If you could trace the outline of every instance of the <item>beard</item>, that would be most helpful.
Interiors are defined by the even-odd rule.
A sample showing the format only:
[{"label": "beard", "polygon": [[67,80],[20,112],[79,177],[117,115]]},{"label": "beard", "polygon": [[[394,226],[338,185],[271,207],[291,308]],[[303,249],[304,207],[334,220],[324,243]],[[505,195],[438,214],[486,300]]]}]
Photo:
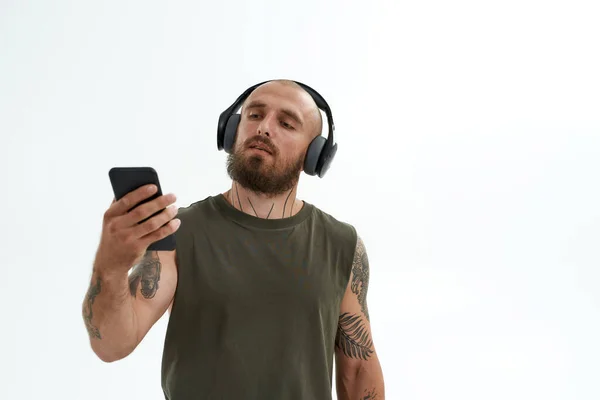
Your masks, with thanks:
[{"label": "beard", "polygon": [[[279,153],[274,147],[269,140],[261,137],[249,138],[243,146],[235,147],[234,153],[228,154],[227,161],[227,172],[231,179],[235,181],[246,189],[258,194],[266,195],[272,197],[285,193],[290,190],[297,184],[303,165],[303,158],[301,157],[295,160],[289,161],[279,165]],[[263,144],[271,151],[271,155],[265,154],[251,154],[246,150],[250,149],[246,143]],[[272,163],[271,157],[274,159]]]}]

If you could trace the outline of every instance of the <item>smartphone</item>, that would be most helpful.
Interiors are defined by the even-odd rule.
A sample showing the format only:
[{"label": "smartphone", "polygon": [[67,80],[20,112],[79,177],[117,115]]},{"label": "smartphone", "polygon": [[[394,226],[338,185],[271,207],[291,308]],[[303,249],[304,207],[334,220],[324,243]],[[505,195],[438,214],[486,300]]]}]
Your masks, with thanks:
[{"label": "smartphone", "polygon": [[[109,177],[116,201],[127,194],[145,185],[154,184],[158,189],[155,194],[143,200],[129,209],[128,212],[145,203],[162,196],[162,191],[157,173],[153,167],[114,167],[109,170]],[[147,249],[149,251],[171,251],[175,250],[175,234],[170,235],[151,244]],[[162,209],[145,219],[137,223],[140,224],[157,215],[165,209]]]}]

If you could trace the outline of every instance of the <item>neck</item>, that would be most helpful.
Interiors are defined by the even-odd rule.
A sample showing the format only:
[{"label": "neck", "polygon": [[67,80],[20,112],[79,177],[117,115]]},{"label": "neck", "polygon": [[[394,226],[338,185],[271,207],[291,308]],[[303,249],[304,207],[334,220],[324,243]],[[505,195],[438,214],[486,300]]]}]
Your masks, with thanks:
[{"label": "neck", "polygon": [[245,213],[259,218],[270,219],[288,218],[296,214],[303,206],[303,201],[296,199],[297,185],[283,194],[273,196],[271,195],[259,194],[246,189],[240,185],[234,180],[230,189],[226,192],[222,194],[232,206]]}]

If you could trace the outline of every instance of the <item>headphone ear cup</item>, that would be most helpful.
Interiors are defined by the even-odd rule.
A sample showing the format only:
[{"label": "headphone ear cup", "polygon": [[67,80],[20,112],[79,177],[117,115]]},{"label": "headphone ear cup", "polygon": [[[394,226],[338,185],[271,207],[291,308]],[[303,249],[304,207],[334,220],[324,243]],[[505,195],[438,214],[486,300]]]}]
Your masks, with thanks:
[{"label": "headphone ear cup", "polygon": [[312,176],[317,175],[318,172],[317,167],[323,151],[323,149],[326,143],[326,139],[322,136],[316,136],[313,140],[309,145],[305,159],[304,166],[304,170],[307,174]]},{"label": "headphone ear cup", "polygon": [[239,123],[241,119],[241,114],[234,114],[229,117],[226,125],[224,134],[223,143],[224,150],[228,153],[232,153]]}]

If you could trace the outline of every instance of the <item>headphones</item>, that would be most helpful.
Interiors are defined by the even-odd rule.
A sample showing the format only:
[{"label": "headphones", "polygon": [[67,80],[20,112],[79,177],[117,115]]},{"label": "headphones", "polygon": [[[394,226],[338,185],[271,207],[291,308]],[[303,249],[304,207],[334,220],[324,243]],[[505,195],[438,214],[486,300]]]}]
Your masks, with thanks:
[{"label": "headphones", "polygon": [[[308,147],[304,165],[304,170],[307,174],[312,176],[317,175],[321,178],[326,174],[337,151],[337,144],[334,140],[334,132],[335,128],[330,107],[325,100],[317,91],[306,85],[297,81],[293,81],[309,93],[315,102],[318,108],[324,111],[327,117],[328,127],[328,135],[326,139],[321,135],[315,137]],[[218,150],[225,150],[228,154],[232,153],[239,123],[241,119],[241,115],[237,113],[242,104],[256,88],[270,81],[270,80],[254,85],[244,91],[235,101],[231,106],[221,113],[218,121],[217,136],[217,144]]]}]

